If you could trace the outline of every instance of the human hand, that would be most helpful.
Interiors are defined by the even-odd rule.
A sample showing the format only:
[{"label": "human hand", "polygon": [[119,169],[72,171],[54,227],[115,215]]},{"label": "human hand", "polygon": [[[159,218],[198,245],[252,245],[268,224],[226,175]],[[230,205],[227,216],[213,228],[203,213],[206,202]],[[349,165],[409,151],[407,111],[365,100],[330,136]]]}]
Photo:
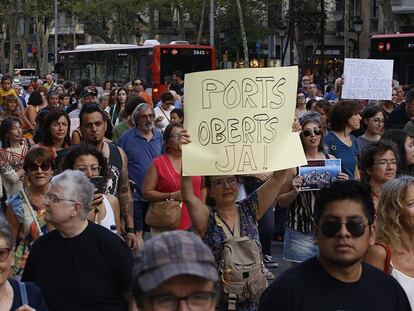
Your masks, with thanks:
[{"label": "human hand", "polygon": [[263,173],[255,174],[254,177],[258,179],[262,182],[266,182],[268,180],[272,177],[272,173],[270,172],[268,173]]},{"label": "human hand", "polygon": [[164,117],[162,116],[158,116],[158,117],[154,119],[154,123],[158,123],[163,121],[164,119]]},{"label": "human hand", "polygon": [[292,125],[292,132],[301,132],[302,130],[302,128],[298,119],[298,118],[295,117]]},{"label": "human hand", "polygon": [[294,177],[292,181],[292,188],[296,194],[300,192],[302,184],[303,184],[303,179],[302,177],[298,175],[299,176]]},{"label": "human hand", "polygon": [[339,173],[336,177],[337,177],[337,179],[341,181],[345,181],[349,180],[349,176],[347,174],[343,173]]},{"label": "human hand", "polygon": [[94,208],[98,206],[103,203],[103,194],[99,193],[95,193],[94,196],[91,206],[93,207],[91,208]]},{"label": "human hand", "polygon": [[191,136],[186,129],[184,129],[180,131],[179,142],[180,145],[187,144],[191,143]]},{"label": "human hand", "polygon": [[181,192],[179,191],[175,191],[177,192],[173,192],[170,194],[170,198],[176,201],[182,201],[181,194]]},{"label": "human hand", "polygon": [[132,232],[127,232],[129,233],[126,233],[125,239],[127,246],[131,249],[135,249],[138,245],[138,240],[136,234]]}]

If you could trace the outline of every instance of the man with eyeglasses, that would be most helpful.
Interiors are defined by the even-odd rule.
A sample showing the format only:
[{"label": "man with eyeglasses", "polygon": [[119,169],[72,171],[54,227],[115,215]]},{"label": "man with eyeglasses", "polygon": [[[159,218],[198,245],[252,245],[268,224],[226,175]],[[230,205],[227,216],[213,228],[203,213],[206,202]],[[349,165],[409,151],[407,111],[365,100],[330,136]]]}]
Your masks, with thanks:
[{"label": "man with eyeglasses", "polygon": [[371,311],[384,310],[407,311],[411,309],[405,292],[395,279],[370,265],[362,262],[369,247],[375,244],[375,210],[367,187],[359,182],[355,181],[336,182],[321,190],[315,202],[314,229],[315,242],[319,247],[319,255],[287,271],[269,286],[261,298],[258,311],[282,310],[286,311],[293,310],[309,311],[318,310],[358,310]]},{"label": "man with eyeglasses", "polygon": [[147,93],[146,92],[144,88],[144,83],[142,79],[141,78],[137,78],[132,81],[132,90],[129,95],[133,95],[141,97],[145,100],[147,104],[148,104],[152,107],[154,106],[153,103],[151,96]]},{"label": "man with eyeglasses", "polygon": [[215,311],[218,294],[218,275],[213,256],[208,246],[204,244],[200,238],[191,232],[177,230],[163,233],[153,238],[146,243],[145,247],[136,257],[134,266],[132,292],[140,311]]},{"label": "man with eyeglasses", "polygon": [[117,145],[124,150],[128,160],[128,170],[129,178],[135,183],[134,194],[134,226],[140,243],[142,243],[143,231],[149,231],[149,227],[144,222],[145,216],[149,206],[149,202],[145,200],[142,194],[142,187],[146,173],[153,160],[161,154],[163,141],[161,132],[153,128],[155,116],[154,109],[148,104],[142,103],[136,107],[131,117],[133,123],[135,127],[128,130],[117,140]]},{"label": "man with eyeglasses", "polygon": [[81,171],[67,170],[52,178],[50,192],[46,195],[45,212],[45,219],[56,229],[40,237],[33,245],[23,273],[22,280],[36,283],[41,290],[50,311],[71,311],[75,310],[90,311],[127,311],[129,306],[128,296],[130,289],[133,260],[131,252],[122,240],[106,228],[88,221],[87,217],[94,194],[95,187]]}]

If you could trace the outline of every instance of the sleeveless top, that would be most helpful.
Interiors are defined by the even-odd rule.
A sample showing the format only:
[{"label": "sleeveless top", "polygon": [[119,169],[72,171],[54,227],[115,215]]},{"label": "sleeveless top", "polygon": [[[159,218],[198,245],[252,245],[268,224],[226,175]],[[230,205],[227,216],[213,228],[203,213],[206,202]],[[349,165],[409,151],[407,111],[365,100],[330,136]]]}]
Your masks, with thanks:
[{"label": "sleeveless top", "polygon": [[122,159],[121,154],[117,146],[112,143],[107,143],[109,148],[108,166],[109,170],[109,176],[107,184],[107,194],[115,195],[116,197],[117,193],[118,185],[121,174],[122,168]]},{"label": "sleeveless top", "polygon": [[[300,191],[297,196],[295,200],[290,204],[288,211],[288,220],[287,224],[288,228],[304,233],[311,233],[313,228],[314,218],[313,219],[314,211],[314,207],[316,196],[318,192],[316,189],[311,191]],[[325,153],[325,158],[329,160],[329,155]]]},{"label": "sleeveless top", "polygon": [[[155,158],[153,162],[157,172],[158,180],[156,187],[157,191],[165,193],[171,192],[175,192],[180,190],[180,175],[181,174],[177,173],[167,155],[164,154]],[[191,222],[187,207],[186,207],[184,203],[182,204],[180,224],[177,229],[186,230],[191,226]],[[201,200],[201,176],[193,176],[192,179],[193,190],[195,195]]]},{"label": "sleeveless top", "polygon": [[[409,301],[412,309],[414,308],[414,277],[411,277],[398,270],[393,267],[391,271],[391,275],[396,279],[404,290],[407,295]],[[391,265],[392,267],[392,262]]]},{"label": "sleeveless top", "polygon": [[[103,198],[103,205],[106,211],[105,217],[101,220],[100,225],[106,228],[115,233],[118,231],[116,231],[116,227],[115,216],[113,210],[109,201],[106,195],[104,195]],[[111,227],[112,225],[112,229]]]}]

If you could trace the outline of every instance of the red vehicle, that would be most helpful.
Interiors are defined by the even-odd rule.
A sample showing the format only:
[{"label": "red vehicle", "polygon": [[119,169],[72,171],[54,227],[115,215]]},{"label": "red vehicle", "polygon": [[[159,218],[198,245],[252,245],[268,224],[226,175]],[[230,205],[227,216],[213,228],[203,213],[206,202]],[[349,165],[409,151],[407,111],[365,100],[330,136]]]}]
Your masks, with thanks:
[{"label": "red vehicle", "polygon": [[371,36],[371,45],[370,58],[377,59],[394,59],[394,79],[398,80],[402,85],[406,85],[414,83],[414,33],[402,33],[398,34],[380,34]]},{"label": "red vehicle", "polygon": [[215,48],[210,46],[184,44],[184,42],[177,42],[180,44],[170,44],[146,45],[142,46],[125,44],[100,44],[82,45],[78,46],[73,50],[60,52],[60,70],[59,75],[61,79],[79,82],[83,79],[88,78],[97,86],[102,86],[104,82],[108,80],[122,85],[137,77],[143,78],[147,84],[147,91],[151,92],[154,101],[158,101],[161,95],[167,88],[164,82],[165,76],[171,76],[174,70],[180,70],[184,74],[192,72],[212,70],[215,69]]}]

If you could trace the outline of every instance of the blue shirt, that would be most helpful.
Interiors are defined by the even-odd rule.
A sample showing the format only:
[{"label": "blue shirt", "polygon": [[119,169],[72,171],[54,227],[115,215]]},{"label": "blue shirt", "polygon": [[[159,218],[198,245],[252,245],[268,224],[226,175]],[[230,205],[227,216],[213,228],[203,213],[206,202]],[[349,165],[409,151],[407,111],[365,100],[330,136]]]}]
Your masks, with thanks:
[{"label": "blue shirt", "polygon": [[135,182],[134,201],[139,202],[146,201],[142,195],[142,188],[147,170],[154,159],[161,154],[162,146],[163,142],[162,135],[159,131],[152,130],[153,136],[148,142],[146,138],[142,137],[136,128],[133,128],[126,131],[118,140],[116,144],[124,150],[128,159],[128,170],[129,178]]},{"label": "blue shirt", "polygon": [[325,136],[324,141],[325,148],[327,153],[341,159],[341,166],[342,172],[348,175],[350,180],[353,180],[355,176],[354,176],[357,163],[357,157],[359,152],[358,149],[358,145],[355,137],[351,134],[350,136],[352,143],[352,147],[345,144],[331,131]]}]

